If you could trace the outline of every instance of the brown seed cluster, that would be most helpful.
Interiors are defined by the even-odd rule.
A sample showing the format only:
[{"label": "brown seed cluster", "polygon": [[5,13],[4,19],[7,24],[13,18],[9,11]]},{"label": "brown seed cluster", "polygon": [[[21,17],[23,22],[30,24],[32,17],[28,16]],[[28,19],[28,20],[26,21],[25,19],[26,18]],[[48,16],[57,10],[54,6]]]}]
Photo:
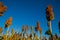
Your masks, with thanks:
[{"label": "brown seed cluster", "polygon": [[48,5],[46,9],[46,17],[48,21],[53,20],[54,19],[54,15],[53,10],[51,5]]},{"label": "brown seed cluster", "polygon": [[12,23],[12,17],[10,17],[7,21],[6,19],[5,28],[9,27]]},{"label": "brown seed cluster", "polygon": [[3,14],[3,12],[5,12],[7,8],[8,7],[4,6],[2,2],[0,2],[0,16],[4,15]]}]

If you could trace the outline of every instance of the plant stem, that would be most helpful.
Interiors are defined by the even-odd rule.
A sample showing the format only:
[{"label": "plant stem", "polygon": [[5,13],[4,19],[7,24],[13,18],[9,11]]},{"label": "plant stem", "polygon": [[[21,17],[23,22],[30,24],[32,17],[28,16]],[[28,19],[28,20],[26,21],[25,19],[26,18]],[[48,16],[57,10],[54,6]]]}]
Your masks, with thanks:
[{"label": "plant stem", "polygon": [[51,21],[49,21],[50,23],[50,30],[52,34],[52,28]]}]

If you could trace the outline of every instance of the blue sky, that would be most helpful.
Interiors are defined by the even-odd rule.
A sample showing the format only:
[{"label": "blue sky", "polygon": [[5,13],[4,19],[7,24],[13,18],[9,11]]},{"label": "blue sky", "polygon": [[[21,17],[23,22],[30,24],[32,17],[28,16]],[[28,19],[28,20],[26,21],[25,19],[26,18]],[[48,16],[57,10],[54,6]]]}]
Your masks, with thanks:
[{"label": "blue sky", "polygon": [[[4,12],[4,16],[0,17],[0,27],[2,27],[3,29],[5,21],[11,16],[13,17],[12,25],[10,27],[10,31],[13,27],[15,31],[19,30],[21,33],[22,25],[26,26],[27,24],[30,28],[32,26],[36,27],[37,22],[39,21],[40,23],[40,25],[42,29],[42,35],[46,35],[44,34],[47,29],[48,31],[47,21],[45,15],[46,15],[45,11],[45,7],[46,9],[47,5],[50,5],[48,4],[52,5],[54,13],[54,17],[55,17],[53,21],[52,22],[52,26],[53,34],[58,33],[56,34],[60,35],[58,29],[58,22],[60,19],[60,0],[1,0],[0,1],[4,2],[2,3],[7,6],[7,10],[8,11]],[[19,28],[18,29],[18,27],[19,27]],[[4,28],[4,30],[5,30],[5,29]]]}]

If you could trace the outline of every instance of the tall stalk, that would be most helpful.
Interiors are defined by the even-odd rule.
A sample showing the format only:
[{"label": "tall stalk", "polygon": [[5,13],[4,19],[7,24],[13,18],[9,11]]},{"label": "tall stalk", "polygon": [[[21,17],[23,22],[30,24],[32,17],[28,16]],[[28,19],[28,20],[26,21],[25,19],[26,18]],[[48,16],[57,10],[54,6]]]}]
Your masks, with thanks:
[{"label": "tall stalk", "polygon": [[33,40],[34,36],[34,29],[32,25],[31,29],[32,39]]},{"label": "tall stalk", "polygon": [[50,32],[46,31],[49,33],[51,32],[52,35],[52,28],[51,21],[54,20],[54,15],[53,10],[51,5],[48,5],[46,9],[46,14],[47,22],[49,22],[48,25]]},{"label": "tall stalk", "polygon": [[5,28],[9,28],[7,29],[6,38],[7,38],[8,33],[10,26],[12,23],[12,17],[10,17],[7,21],[6,19]]},{"label": "tall stalk", "polygon": [[[36,26],[35,30],[40,32],[40,39],[42,40],[42,30],[40,26],[40,22],[37,22],[37,28]],[[38,37],[39,37],[39,36],[38,35]]]}]

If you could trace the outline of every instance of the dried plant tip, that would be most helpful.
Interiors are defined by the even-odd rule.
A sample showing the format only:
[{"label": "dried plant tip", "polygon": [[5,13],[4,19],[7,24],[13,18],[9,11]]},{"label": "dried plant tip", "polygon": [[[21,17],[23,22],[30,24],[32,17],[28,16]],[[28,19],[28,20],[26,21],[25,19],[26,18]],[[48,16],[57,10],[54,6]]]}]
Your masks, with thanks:
[{"label": "dried plant tip", "polygon": [[23,24],[22,29],[23,32],[25,29]]},{"label": "dried plant tip", "polygon": [[26,30],[28,30],[28,24],[26,27]]},{"label": "dried plant tip", "polygon": [[0,16],[3,16],[3,12],[5,12],[7,8],[7,7],[2,4],[2,2],[0,2]]},{"label": "dried plant tip", "polygon": [[0,27],[0,33],[2,33],[2,27]]}]

